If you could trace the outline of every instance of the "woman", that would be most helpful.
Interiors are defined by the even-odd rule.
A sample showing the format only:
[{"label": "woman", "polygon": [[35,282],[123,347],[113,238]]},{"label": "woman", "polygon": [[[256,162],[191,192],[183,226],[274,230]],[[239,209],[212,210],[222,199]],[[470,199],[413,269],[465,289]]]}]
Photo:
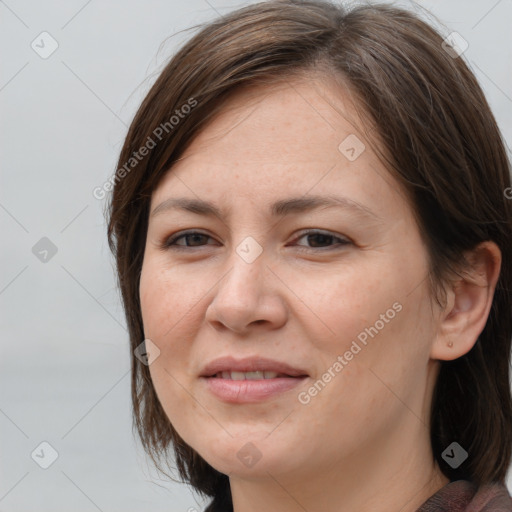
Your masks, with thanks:
[{"label": "woman", "polygon": [[504,483],[511,456],[512,405],[509,382],[512,323],[512,221],[509,164],[499,130],[478,83],[454,47],[412,13],[386,5],[345,8],[325,1],[268,1],[246,7],[207,25],[170,60],[138,110],[121,152],[109,214],[109,241],[114,254],[130,332],[134,418],[142,443],[159,469],[173,447],[180,476],[202,495],[212,498],[207,511],[435,511],[440,510],[511,511],[511,500]]}]

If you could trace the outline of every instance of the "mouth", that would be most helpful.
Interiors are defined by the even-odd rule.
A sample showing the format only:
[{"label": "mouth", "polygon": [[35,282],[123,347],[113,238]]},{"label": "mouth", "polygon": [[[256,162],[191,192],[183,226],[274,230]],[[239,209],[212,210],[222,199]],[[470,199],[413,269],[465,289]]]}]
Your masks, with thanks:
[{"label": "mouth", "polygon": [[245,380],[264,380],[280,378],[298,378],[297,376],[293,376],[286,374],[273,371],[249,371],[245,372],[241,371],[223,371],[211,376],[211,378],[221,378],[223,379],[240,381]]},{"label": "mouth", "polygon": [[269,379],[279,377],[302,377],[307,376],[307,372],[303,368],[296,367],[282,361],[274,360],[258,356],[254,356],[249,358],[239,359],[230,356],[215,359],[206,365],[199,376],[209,378],[209,377],[224,378],[234,380],[254,380]]},{"label": "mouth", "polygon": [[200,376],[209,391],[217,398],[224,402],[231,403],[249,403],[260,402],[290,390],[296,387],[310,376],[304,370],[291,366],[286,363],[259,357],[241,360],[229,357],[215,360],[206,366]]}]

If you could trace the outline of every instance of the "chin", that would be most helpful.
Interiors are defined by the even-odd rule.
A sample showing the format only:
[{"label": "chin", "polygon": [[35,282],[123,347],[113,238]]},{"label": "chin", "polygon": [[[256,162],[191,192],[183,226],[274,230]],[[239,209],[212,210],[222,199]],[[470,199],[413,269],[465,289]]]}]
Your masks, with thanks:
[{"label": "chin", "polygon": [[271,439],[267,431],[262,434],[251,434],[239,435],[231,437],[223,431],[223,436],[210,439],[205,435],[198,444],[192,446],[206,462],[219,472],[229,475],[238,475],[246,477],[253,476],[263,476],[268,478],[268,474],[280,473],[289,469],[283,467],[289,465],[291,461],[289,455],[294,449],[277,439]]}]

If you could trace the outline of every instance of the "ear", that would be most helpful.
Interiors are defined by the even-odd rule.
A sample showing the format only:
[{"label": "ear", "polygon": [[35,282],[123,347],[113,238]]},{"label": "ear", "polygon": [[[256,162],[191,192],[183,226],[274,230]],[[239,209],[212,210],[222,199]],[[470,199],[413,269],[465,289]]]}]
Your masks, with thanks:
[{"label": "ear", "polygon": [[474,249],[465,254],[470,265],[462,273],[463,277],[454,281],[447,290],[447,302],[439,317],[438,329],[432,346],[430,355],[432,359],[445,360],[454,360],[464,355],[471,350],[485,326],[491,307],[501,267],[501,251],[494,242],[487,241],[480,244]]}]

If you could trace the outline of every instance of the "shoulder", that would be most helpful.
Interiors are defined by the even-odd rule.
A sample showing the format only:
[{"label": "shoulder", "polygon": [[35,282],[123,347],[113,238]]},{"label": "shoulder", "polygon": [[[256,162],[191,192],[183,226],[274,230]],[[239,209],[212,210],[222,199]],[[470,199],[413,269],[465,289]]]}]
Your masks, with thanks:
[{"label": "shoulder", "polygon": [[488,484],[478,487],[472,482],[465,480],[458,480],[449,483],[428,499],[416,512],[512,512],[512,499],[506,486],[498,482]]},{"label": "shoulder", "polygon": [[490,484],[487,484],[479,488],[470,503],[470,507],[468,508],[468,512],[476,512],[480,511],[485,512],[512,512],[512,499],[505,485],[498,483],[494,483]]}]

